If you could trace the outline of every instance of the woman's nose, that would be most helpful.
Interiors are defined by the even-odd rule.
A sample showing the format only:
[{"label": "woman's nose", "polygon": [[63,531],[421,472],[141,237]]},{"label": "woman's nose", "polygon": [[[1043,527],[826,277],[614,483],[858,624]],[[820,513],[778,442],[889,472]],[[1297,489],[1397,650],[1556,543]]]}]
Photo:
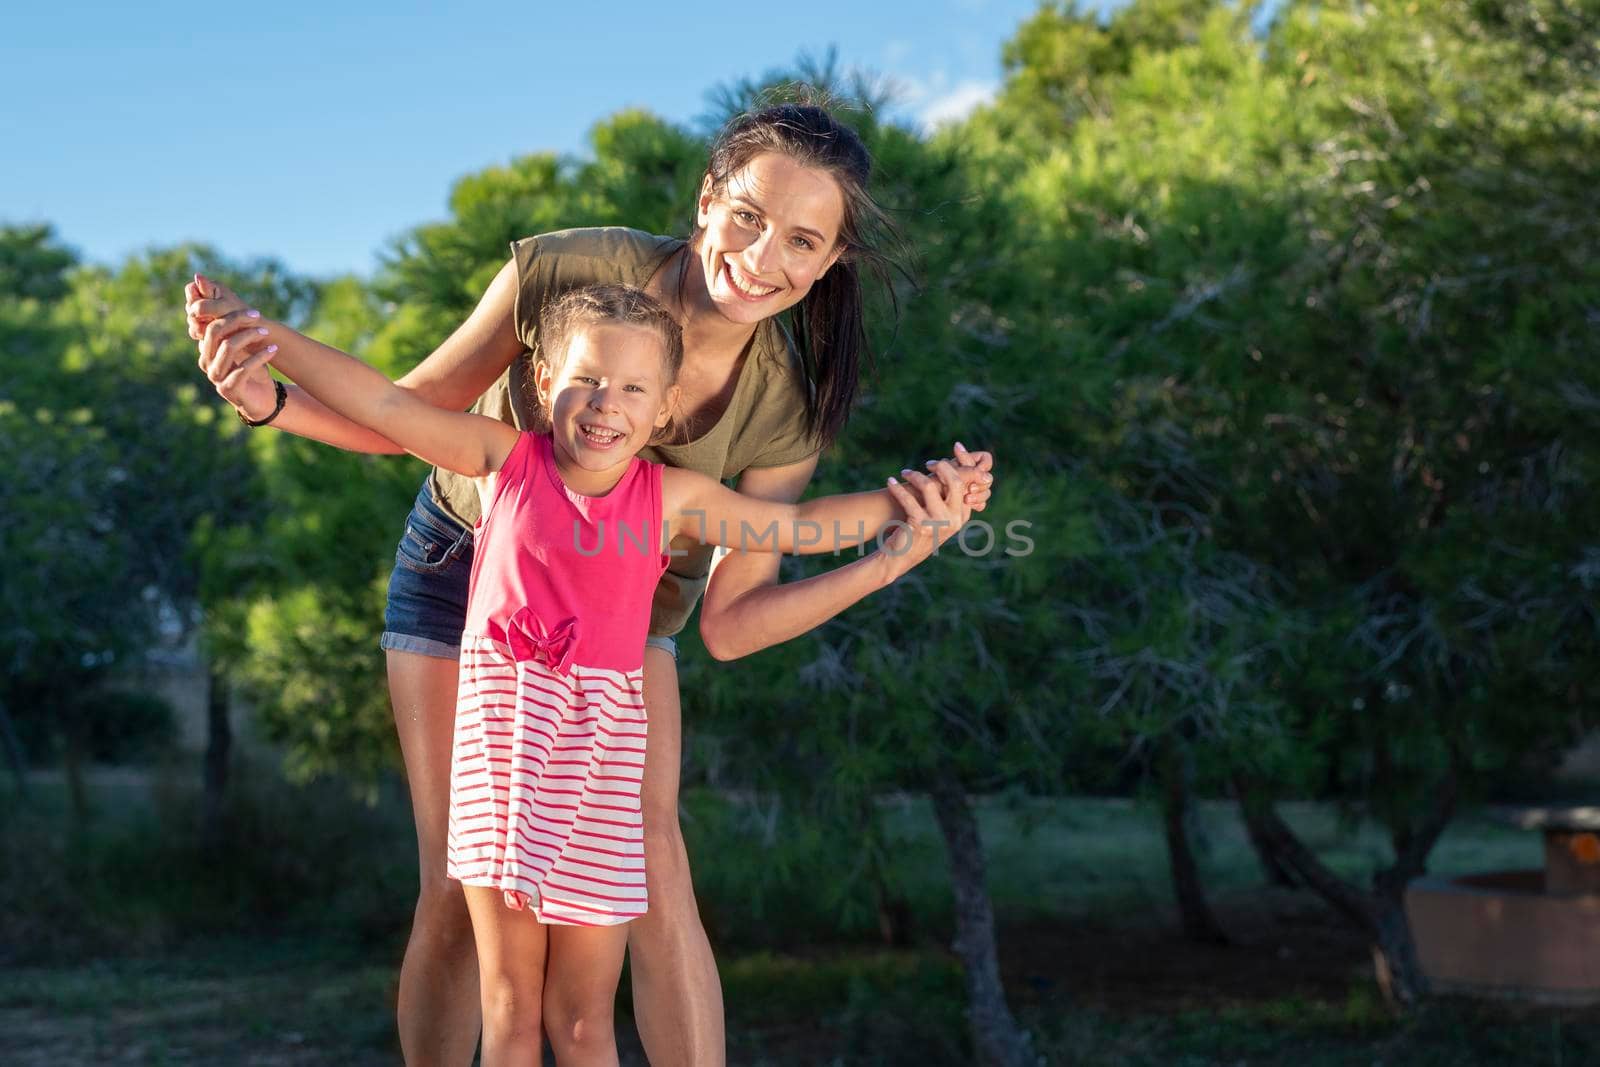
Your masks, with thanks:
[{"label": "woman's nose", "polygon": [[752,274],[764,274],[775,266],[777,246],[771,230],[764,232],[745,248],[741,258]]}]

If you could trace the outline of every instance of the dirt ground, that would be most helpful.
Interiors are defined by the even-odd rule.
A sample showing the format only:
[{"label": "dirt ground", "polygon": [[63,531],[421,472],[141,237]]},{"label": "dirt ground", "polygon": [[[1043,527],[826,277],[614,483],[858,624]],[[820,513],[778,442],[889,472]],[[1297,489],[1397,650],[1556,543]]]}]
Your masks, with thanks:
[{"label": "dirt ground", "polygon": [[1265,890],[1213,901],[1220,923],[1233,941],[1225,945],[1202,944],[1184,938],[1175,923],[1127,926],[1103,922],[1047,923],[1006,929],[1001,961],[1008,987],[1022,991],[1058,990],[1074,1002],[1117,1013],[1166,1013],[1239,1002],[1289,997],[1336,1000],[1344,998],[1353,984],[1372,977],[1371,959],[1364,938],[1353,927],[1299,893]]},{"label": "dirt ground", "polygon": [[[14,970],[0,979],[0,1062],[15,1067],[92,1063],[153,1064],[334,1065],[353,1067],[399,1062],[390,1024],[395,979],[388,961],[296,958],[291,955],[259,965],[180,961],[98,963],[71,969]],[[1235,941],[1228,945],[1196,945],[1169,927],[1084,922],[1003,928],[1002,966],[1018,1015],[1036,1028],[1049,1029],[1052,1018],[1075,1012],[1093,1019],[1092,1033],[1076,1040],[1109,1048],[1095,1063],[1124,1063],[1111,1049],[1123,1024],[1147,1031],[1163,1017],[1208,1017],[1239,1011],[1292,1026],[1295,1011],[1342,1011],[1356,989],[1373,1005],[1370,960],[1360,935],[1296,893],[1265,891],[1217,901],[1218,916]],[[730,1063],[770,1065],[903,1063],[852,1052],[851,1039],[836,1032],[837,1016],[798,1000],[791,1011],[753,1011],[730,999]],[[1547,1019],[1600,1027],[1600,1012],[1587,1009],[1540,1014],[1540,1009],[1503,1005],[1471,1009],[1511,1022]],[[1302,1063],[1275,1046],[1240,1057],[1184,1056],[1184,1064],[1249,1064]],[[623,1065],[645,1064],[628,1019],[620,1025]],[[800,969],[850,951],[820,948],[795,964]],[[1316,1058],[1314,1063],[1375,1062],[1363,1044],[1360,1059]],[[1148,1040],[1127,1063],[1181,1062],[1143,1054]],[[927,1064],[963,1062],[934,1052],[919,1061]],[[1057,1052],[1049,1062],[1077,1063]],[[1328,1044],[1313,1034],[1306,1047]],[[1385,1063],[1425,1062],[1400,1056]],[[907,1019],[884,1022],[907,1028]]]}]

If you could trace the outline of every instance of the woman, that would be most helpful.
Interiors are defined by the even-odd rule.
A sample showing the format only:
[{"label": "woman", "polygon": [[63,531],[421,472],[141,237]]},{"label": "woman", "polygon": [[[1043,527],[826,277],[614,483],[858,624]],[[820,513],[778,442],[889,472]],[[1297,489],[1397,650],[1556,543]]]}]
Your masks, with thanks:
[{"label": "woman", "polygon": [[[857,136],[819,107],[789,104],[740,115],[718,133],[697,202],[695,231],[688,242],[621,229],[567,231],[519,241],[468,320],[399,383],[441,408],[473,408],[526,427],[529,367],[545,303],[567,289],[600,281],[639,285],[665,303],[684,325],[679,443],[656,448],[646,457],[737,481],[740,492],[780,500],[797,500],[849,411],[866,345],[859,271],[885,263],[874,241],[889,227],[866,191],[872,160]],[[727,555],[708,589],[711,553],[695,546],[674,561],[656,594],[644,670],[644,698],[652,729],[643,788],[648,894],[657,905],[633,925],[629,941],[636,1018],[648,1056],[657,1067],[719,1065],[724,1058],[721,992],[714,961],[697,912],[677,815],[681,714],[673,639],[704,591],[700,632],[719,660],[741,656],[799,635],[873,591],[870,558],[788,586],[777,584],[778,556],[758,552]],[[383,637],[391,696],[413,801],[422,885],[400,983],[398,1012],[403,1052],[410,1063],[470,1063],[479,1023],[472,934],[460,890],[444,876],[456,661],[477,503],[471,483],[435,470],[419,495],[397,555]],[[201,367],[243,419],[363,452],[398,452],[391,442],[343,419],[292,388],[275,387],[263,368],[241,372],[244,334],[222,340],[250,310],[231,293],[199,278],[189,293],[190,334],[201,341]],[[990,457],[957,448],[957,461],[989,469]],[[774,318],[789,310],[793,347]],[[989,495],[984,487],[967,498],[979,510]],[[273,340],[249,331],[254,346]]]}]

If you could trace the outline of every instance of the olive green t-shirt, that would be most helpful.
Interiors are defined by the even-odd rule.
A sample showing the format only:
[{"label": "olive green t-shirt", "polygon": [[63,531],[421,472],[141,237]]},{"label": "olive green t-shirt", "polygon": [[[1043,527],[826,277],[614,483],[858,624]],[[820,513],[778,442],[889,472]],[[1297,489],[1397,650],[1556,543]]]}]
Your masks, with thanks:
[{"label": "olive green t-shirt", "polygon": [[[548,303],[570,289],[597,283],[621,283],[644,287],[665,259],[683,246],[684,241],[619,227],[564,230],[516,241],[511,246],[519,283],[515,307],[516,332],[526,349],[471,408],[523,429],[532,423],[535,400],[531,372],[538,350],[541,313]],[[820,447],[805,428],[806,385],[783,331],[769,318],[758,326],[739,371],[739,379],[724,415],[698,438],[688,443],[647,447],[640,453],[645,459],[695,470],[722,481],[736,478],[747,469],[788,465],[814,455]],[[699,544],[674,544],[675,551],[688,551],[672,560],[654,595],[650,634],[674,635],[683,629],[706,584],[714,549]],[[466,526],[476,525],[481,502],[472,479],[436,467],[429,482],[434,500]]]}]

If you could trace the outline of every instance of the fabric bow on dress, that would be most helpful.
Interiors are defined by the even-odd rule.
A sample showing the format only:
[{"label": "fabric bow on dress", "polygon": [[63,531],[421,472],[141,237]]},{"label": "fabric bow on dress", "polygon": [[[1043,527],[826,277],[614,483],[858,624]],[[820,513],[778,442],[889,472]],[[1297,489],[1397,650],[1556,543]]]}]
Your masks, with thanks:
[{"label": "fabric bow on dress", "polygon": [[577,618],[569,617],[553,627],[547,627],[542,618],[526,606],[519,609],[502,628],[491,622],[491,636],[507,645],[514,659],[520,662],[541,662],[554,672],[564,676],[569,673],[576,647]]}]

